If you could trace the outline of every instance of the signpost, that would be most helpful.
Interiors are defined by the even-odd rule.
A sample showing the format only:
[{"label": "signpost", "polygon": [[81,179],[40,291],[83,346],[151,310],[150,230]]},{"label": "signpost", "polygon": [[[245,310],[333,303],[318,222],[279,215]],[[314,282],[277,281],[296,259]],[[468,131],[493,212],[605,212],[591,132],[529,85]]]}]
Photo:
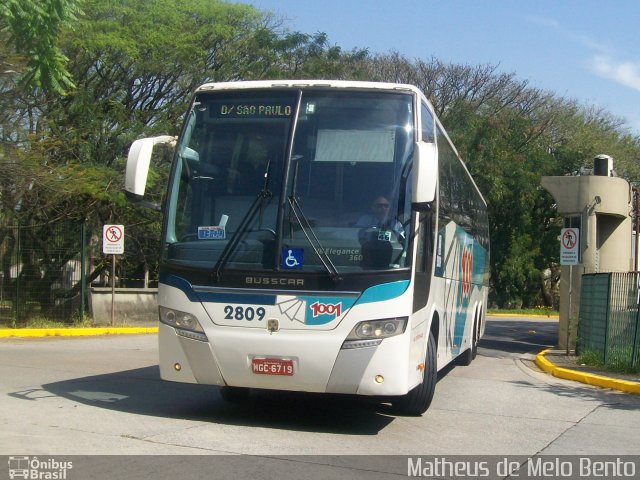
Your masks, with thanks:
[{"label": "signpost", "polygon": [[560,261],[561,265],[577,265],[579,262],[579,247],[580,243],[579,238],[579,229],[575,228],[562,228],[560,237],[561,241]]},{"label": "signpost", "polygon": [[578,228],[564,228],[561,230],[560,241],[561,245],[560,256],[560,265],[569,265],[569,304],[567,330],[567,334],[566,355],[569,355],[570,335],[572,312],[572,294],[573,272],[573,266],[579,264],[580,241],[579,230]]},{"label": "signpost", "polygon": [[103,254],[124,254],[124,225],[103,225]]},{"label": "signpost", "polygon": [[115,314],[115,273],[116,255],[124,253],[124,225],[103,225],[103,235],[102,239],[103,249],[103,254],[107,254],[112,255],[112,265],[111,280],[112,292],[111,321],[111,325],[114,326]]}]

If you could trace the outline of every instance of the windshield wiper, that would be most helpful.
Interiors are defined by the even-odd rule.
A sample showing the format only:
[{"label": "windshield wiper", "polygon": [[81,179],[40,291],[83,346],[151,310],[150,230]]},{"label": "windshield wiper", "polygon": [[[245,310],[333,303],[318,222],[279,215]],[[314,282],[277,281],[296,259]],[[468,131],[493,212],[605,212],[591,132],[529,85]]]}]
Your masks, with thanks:
[{"label": "windshield wiper", "polygon": [[[290,206],[290,211],[296,219],[301,228],[303,233],[324,267],[327,271],[330,277],[335,283],[342,279],[339,272],[324,248],[321,243],[312,227],[308,218],[304,213],[296,197],[296,188],[298,173],[298,162],[296,162],[293,178],[291,195],[288,196],[288,202]],[[292,219],[290,214],[290,224]]]},{"label": "windshield wiper", "polygon": [[267,163],[264,176],[264,180],[262,188],[253,202],[241,220],[239,225],[235,233],[225,247],[214,267],[213,272],[214,281],[219,281],[221,272],[240,242],[247,233],[255,218],[259,210],[261,218],[263,214],[263,206],[265,202],[273,196],[268,187],[271,161],[269,160]]}]

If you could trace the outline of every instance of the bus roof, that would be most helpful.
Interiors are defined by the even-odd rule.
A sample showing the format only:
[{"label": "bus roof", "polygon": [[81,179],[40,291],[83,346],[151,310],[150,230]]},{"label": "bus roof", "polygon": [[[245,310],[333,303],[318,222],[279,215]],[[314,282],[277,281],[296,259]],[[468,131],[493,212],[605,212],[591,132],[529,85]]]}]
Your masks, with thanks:
[{"label": "bus roof", "polygon": [[415,86],[408,84],[376,82],[358,81],[330,80],[263,80],[261,81],[249,81],[206,83],[197,88],[196,92],[219,90],[255,89],[262,88],[325,88],[348,89],[358,89],[402,91],[410,91],[417,94],[426,100],[423,93]]}]

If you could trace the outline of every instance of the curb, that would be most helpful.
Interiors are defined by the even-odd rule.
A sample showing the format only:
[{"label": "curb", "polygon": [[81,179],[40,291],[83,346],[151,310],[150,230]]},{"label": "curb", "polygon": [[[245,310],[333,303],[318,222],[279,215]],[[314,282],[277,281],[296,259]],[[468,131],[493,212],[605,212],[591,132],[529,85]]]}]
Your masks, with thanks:
[{"label": "curb", "polygon": [[640,394],[640,383],[606,377],[598,375],[580,372],[564,368],[558,367],[547,359],[544,354],[550,350],[546,349],[536,355],[535,363],[539,368],[555,377],[570,380],[576,381],[590,385],[605,388],[613,389],[629,393]]},{"label": "curb", "polygon": [[50,328],[36,329],[32,328],[18,329],[0,329],[0,338],[26,338],[49,337],[56,336],[65,337],[91,336],[125,334],[149,334],[158,332],[158,327],[99,327],[95,328]]},{"label": "curb", "polygon": [[551,319],[555,320],[559,319],[559,315],[555,314],[550,315],[542,314],[522,314],[516,313],[512,314],[504,313],[486,313],[486,317],[511,317],[518,318],[516,317],[525,318],[536,318]]}]

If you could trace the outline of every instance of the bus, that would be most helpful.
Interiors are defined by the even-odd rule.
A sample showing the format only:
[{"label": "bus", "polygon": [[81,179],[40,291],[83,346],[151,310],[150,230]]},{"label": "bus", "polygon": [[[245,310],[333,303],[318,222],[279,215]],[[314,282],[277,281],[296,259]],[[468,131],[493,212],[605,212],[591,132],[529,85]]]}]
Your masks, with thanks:
[{"label": "bus", "polygon": [[376,397],[401,414],[422,415],[432,402],[438,372],[451,362],[467,365],[476,357],[478,341],[484,333],[489,274],[489,235],[486,203],[425,95],[412,85],[348,81],[277,81],[214,82],[197,87],[178,138],[164,136],[136,140],[129,149],[124,189],[130,198],[142,200],[154,145],[173,142],[175,151],[163,209],[164,214],[158,294],[159,318],[159,360],[161,377],[168,381],[217,385],[225,401],[241,401],[254,389],[351,394]]}]

